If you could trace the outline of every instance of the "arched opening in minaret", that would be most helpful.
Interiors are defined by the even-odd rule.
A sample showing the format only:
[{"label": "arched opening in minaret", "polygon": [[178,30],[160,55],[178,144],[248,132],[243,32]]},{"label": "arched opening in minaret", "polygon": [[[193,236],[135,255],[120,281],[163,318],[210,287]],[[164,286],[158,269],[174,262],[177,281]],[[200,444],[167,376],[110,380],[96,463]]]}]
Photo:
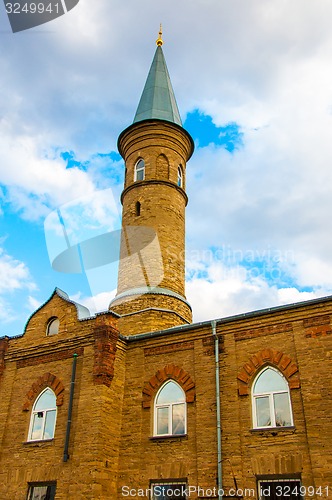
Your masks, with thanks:
[{"label": "arched opening in minaret", "polygon": [[177,184],[179,187],[183,187],[183,172],[182,167],[183,166],[179,165],[178,170],[177,180]]},{"label": "arched opening in minaret", "polygon": [[145,176],[145,163],[143,159],[142,158],[138,160],[135,166],[135,172],[134,181],[140,181],[144,180]]}]

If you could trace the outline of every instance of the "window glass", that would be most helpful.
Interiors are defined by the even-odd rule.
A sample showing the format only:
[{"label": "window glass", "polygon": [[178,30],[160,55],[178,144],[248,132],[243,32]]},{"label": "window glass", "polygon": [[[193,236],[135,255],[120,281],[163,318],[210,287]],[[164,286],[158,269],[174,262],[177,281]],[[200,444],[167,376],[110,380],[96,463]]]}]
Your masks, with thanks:
[{"label": "window glass", "polygon": [[270,411],[269,398],[267,397],[259,397],[261,398],[256,398],[256,403],[257,423],[259,427],[271,426],[271,423]]},{"label": "window glass", "polygon": [[254,389],[255,394],[263,393],[272,391],[287,390],[287,385],[286,380],[282,378],[280,374],[274,370],[269,368],[264,370],[258,378],[255,384]]},{"label": "window glass", "polygon": [[52,408],[56,406],[56,400],[55,395],[51,389],[46,389],[38,398],[35,403],[34,409],[37,411],[40,410],[47,408]]},{"label": "window glass", "polygon": [[182,187],[183,185],[183,173],[182,168],[180,165],[178,168],[178,179],[177,183],[179,187]]},{"label": "window glass", "polygon": [[54,435],[56,419],[56,397],[51,389],[47,388],[37,399],[33,407],[31,417],[29,435],[29,440],[32,441],[37,440],[52,439]]},{"label": "window glass", "polygon": [[274,402],[276,422],[276,426],[291,426],[291,415],[290,410],[288,393],[279,393],[274,395]]},{"label": "window glass", "polygon": [[172,430],[172,434],[184,434],[185,432],[185,406],[182,402],[182,404],[177,404],[172,407],[173,412],[172,421],[173,426]]},{"label": "window glass", "polygon": [[54,335],[58,334],[59,328],[60,323],[58,318],[54,318],[50,320],[47,326],[47,332],[46,332],[48,336]]},{"label": "window glass", "polygon": [[140,181],[144,180],[145,176],[145,163],[143,159],[139,159],[135,166],[135,176],[134,180],[136,181]]},{"label": "window glass", "polygon": [[157,400],[157,404],[167,403],[172,402],[179,402],[183,401],[183,392],[181,388],[176,384],[173,382],[168,382],[163,388],[160,392],[158,397]]},{"label": "window glass", "polygon": [[35,413],[33,416],[33,422],[31,434],[30,438],[31,440],[35,440],[40,439],[40,437],[42,433],[43,416],[43,412],[39,412],[41,413]]},{"label": "window glass", "polygon": [[47,412],[46,411],[45,422],[44,438],[47,439],[52,439],[54,434],[55,421],[56,417],[56,410],[52,410]]},{"label": "window glass", "polygon": [[168,407],[157,408],[157,434],[168,434]]}]

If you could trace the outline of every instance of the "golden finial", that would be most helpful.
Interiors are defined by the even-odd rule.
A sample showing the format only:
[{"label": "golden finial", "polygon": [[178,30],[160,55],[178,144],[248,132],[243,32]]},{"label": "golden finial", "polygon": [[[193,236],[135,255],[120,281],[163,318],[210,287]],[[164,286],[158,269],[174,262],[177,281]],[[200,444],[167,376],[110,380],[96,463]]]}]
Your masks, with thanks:
[{"label": "golden finial", "polygon": [[157,46],[161,46],[160,47],[163,45],[162,34],[162,24],[160,24],[160,28],[158,40],[157,38],[156,42]]}]

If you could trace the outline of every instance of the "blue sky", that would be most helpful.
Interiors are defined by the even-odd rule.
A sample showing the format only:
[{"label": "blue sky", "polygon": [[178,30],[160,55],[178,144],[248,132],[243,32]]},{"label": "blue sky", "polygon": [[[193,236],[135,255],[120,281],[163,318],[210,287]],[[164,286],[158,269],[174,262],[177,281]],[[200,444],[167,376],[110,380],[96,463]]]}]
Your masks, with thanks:
[{"label": "blue sky", "polygon": [[21,334],[28,317],[58,287],[93,311],[106,309],[116,287],[116,263],[109,263],[108,268],[90,269],[86,274],[57,272],[51,265],[66,243],[52,236],[60,210],[72,245],[120,228],[121,208],[119,201],[123,179],[123,164],[116,147],[118,134],[132,122],[153,56],[160,20],[164,26],[164,52],[184,125],[194,138],[196,150],[187,167],[187,297],[193,308],[195,321],[199,321],[332,294],[332,268],[330,222],[332,207],[332,170],[329,163],[332,153],[332,71],[330,65],[332,54],[332,37],[329,21],[332,7],[328,1],[278,0],[193,1],[189,13],[186,7],[171,0],[165,6],[146,0],[139,3],[101,0],[92,8],[89,0],[82,0],[71,12],[49,24],[12,35],[2,3],[0,7],[1,64],[0,131],[0,336]]}]

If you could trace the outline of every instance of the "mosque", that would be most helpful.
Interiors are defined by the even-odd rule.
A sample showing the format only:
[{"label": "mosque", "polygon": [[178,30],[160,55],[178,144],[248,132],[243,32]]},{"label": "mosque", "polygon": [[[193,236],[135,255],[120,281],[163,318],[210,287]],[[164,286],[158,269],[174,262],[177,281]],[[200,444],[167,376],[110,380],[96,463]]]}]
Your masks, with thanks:
[{"label": "mosque", "polygon": [[125,163],[125,180],[122,195],[122,230],[117,294],[107,311],[91,316],[86,308],[69,299],[66,293],[57,288],[46,302],[32,314],[22,336],[0,338],[0,500],[113,500],[125,498],[162,499],[320,499],[332,496],[332,377],[331,373],[332,331],[332,296],[193,324],[192,311],[185,295],[185,263],[183,258],[185,245],[186,166],[194,150],[193,140],[182,124],[164,56],[161,34],[133,123],[120,134],[117,147]]}]

